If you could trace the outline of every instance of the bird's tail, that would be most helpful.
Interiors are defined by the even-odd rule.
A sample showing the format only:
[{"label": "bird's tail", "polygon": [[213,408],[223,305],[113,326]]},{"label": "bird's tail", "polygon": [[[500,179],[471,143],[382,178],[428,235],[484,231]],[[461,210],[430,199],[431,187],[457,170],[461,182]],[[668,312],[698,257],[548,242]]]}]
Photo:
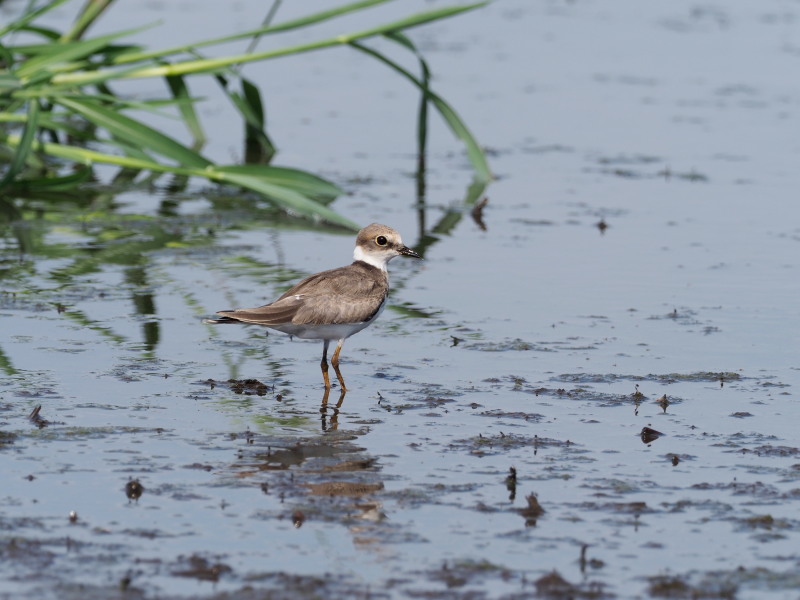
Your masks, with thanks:
[{"label": "bird's tail", "polygon": [[204,319],[202,323],[211,324],[222,324],[237,323],[241,322],[236,319],[231,318],[225,316],[213,319]]}]

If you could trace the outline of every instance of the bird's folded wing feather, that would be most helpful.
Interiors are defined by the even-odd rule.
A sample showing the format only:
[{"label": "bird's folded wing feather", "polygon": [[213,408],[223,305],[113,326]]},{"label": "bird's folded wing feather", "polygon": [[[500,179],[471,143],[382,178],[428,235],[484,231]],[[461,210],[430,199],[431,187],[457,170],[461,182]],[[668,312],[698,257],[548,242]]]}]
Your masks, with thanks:
[{"label": "bird's folded wing feather", "polygon": [[290,323],[297,311],[297,307],[287,306],[275,307],[271,304],[256,308],[250,308],[225,311],[218,311],[219,314],[237,321],[248,323],[267,325],[275,325],[283,323]]},{"label": "bird's folded wing feather", "polygon": [[256,308],[239,309],[232,311],[220,311],[219,314],[244,322],[267,325],[275,325],[287,323],[304,324],[354,323],[368,320],[378,311],[388,292],[388,283],[386,279],[377,280],[364,274],[361,270],[348,266],[319,273],[306,278],[294,286],[273,303]]}]

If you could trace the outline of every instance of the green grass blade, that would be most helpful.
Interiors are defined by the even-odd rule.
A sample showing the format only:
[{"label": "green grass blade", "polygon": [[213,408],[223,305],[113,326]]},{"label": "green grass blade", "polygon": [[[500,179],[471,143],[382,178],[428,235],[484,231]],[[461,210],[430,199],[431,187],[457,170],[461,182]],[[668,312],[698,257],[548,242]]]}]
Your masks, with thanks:
[{"label": "green grass blade", "polygon": [[175,100],[177,101],[178,109],[194,140],[195,147],[201,147],[207,140],[194,107],[194,103],[191,97],[184,78],[179,76],[172,76],[166,78],[168,85]]},{"label": "green grass blade", "polygon": [[10,94],[13,90],[17,90],[21,87],[21,83],[17,77],[10,73],[0,73],[0,96],[6,95]]},{"label": "green grass blade", "polygon": [[[117,111],[128,109],[135,110],[142,110],[166,118],[175,118],[174,114],[167,111],[157,110],[163,106],[173,106],[177,102],[173,99],[169,98],[150,100],[142,100],[122,99],[109,93],[96,93],[89,95],[81,93],[74,93],[59,87],[45,86],[17,91],[12,95],[15,99],[25,101],[32,98],[44,99],[51,103],[53,98],[86,100],[111,106]],[[61,129],[78,138],[86,138],[85,132],[81,133],[78,124],[69,122],[64,119],[63,112],[43,111],[40,117],[40,124],[50,128]],[[0,121],[17,122],[25,122],[25,115],[5,112],[0,112]],[[196,102],[197,98],[191,100]]]},{"label": "green grass blade", "polygon": [[466,125],[448,103],[436,94],[431,93],[430,96],[432,102],[446,122],[455,136],[462,140],[466,147],[468,157],[475,171],[477,179],[482,182],[487,182],[493,179],[492,174],[484,153],[480,146]]},{"label": "green grass blade", "polygon": [[88,100],[73,98],[58,97],[52,100],[85,118],[96,125],[105,128],[113,135],[133,145],[139,146],[176,161],[179,165],[184,167],[203,168],[209,166],[211,162],[198,153],[183,145],[172,138],[140,122],[125,116],[95,102]]},{"label": "green grass blade", "polygon": [[430,96],[430,70],[426,61],[410,39],[400,32],[386,33],[386,37],[402,45],[415,54],[420,64],[421,75],[420,81],[421,95],[418,109],[417,126],[417,145],[418,159],[417,170],[418,196],[422,197],[424,193],[424,174],[426,169],[428,126],[428,112]]},{"label": "green grass blade", "polygon": [[15,61],[13,53],[4,45],[0,43],[0,65],[3,65],[3,70],[2,77],[13,77],[13,79],[17,79],[15,78],[7,70],[9,66],[14,65]]},{"label": "green grass blade", "polygon": [[225,81],[222,77],[218,77],[223,90],[243,117],[245,122],[245,162],[249,163],[268,164],[276,153],[275,147],[265,130],[265,120],[262,100],[259,88],[245,78],[241,79],[242,90],[241,94],[228,89]]},{"label": "green grass blade", "polygon": [[[175,173],[187,175],[203,175],[202,170],[166,165],[149,160],[105,153],[74,146],[49,142],[37,142],[33,148],[54,157],[69,160],[81,165],[90,165],[97,163],[115,165],[133,169]],[[19,136],[8,136],[5,141],[13,146],[20,142]]]},{"label": "green grass blade", "polygon": [[52,10],[69,1],[70,0],[55,0],[44,4],[44,5],[38,9],[26,13],[19,19],[8,24],[0,29],[0,38],[9,32],[18,30],[25,27],[40,16]]},{"label": "green grass blade", "polygon": [[243,105],[247,109],[242,111],[242,114],[250,125],[259,129],[264,129],[265,123],[263,105],[260,92],[257,86],[243,77],[241,81],[242,89],[241,100]]},{"label": "green grass blade", "polygon": [[115,146],[121,149],[125,156],[147,162],[158,162],[138,145],[134,145],[124,140],[114,137],[111,141]]},{"label": "green grass blade", "polygon": [[64,191],[73,189],[77,186],[89,180],[92,174],[92,169],[88,166],[82,165],[73,173],[67,175],[24,180],[13,184],[12,189],[16,190],[57,191]]},{"label": "green grass blade", "polygon": [[[125,77],[159,77],[192,73],[219,73],[234,65],[248,63],[347,44],[353,44],[358,40],[399,30],[418,26],[449,17],[483,6],[487,3],[485,2],[461,6],[440,8],[415,14],[405,18],[351,34],[345,34],[322,40],[251,54],[243,54],[217,58],[194,59],[161,66],[144,66],[125,75]],[[74,85],[82,85],[82,80],[85,75],[81,73],[64,73],[53,76],[53,83],[70,83]]]},{"label": "green grass blade", "polygon": [[225,173],[236,173],[244,175],[253,175],[262,177],[276,185],[297,191],[297,192],[323,202],[328,203],[344,193],[342,189],[328,181],[310,173],[296,169],[284,167],[253,165],[233,165],[224,167]]},{"label": "green grass blade", "polygon": [[44,71],[51,71],[60,65],[59,70],[67,70],[81,65],[74,65],[75,61],[87,58],[108,46],[110,42],[119,38],[146,30],[153,25],[149,25],[101,36],[83,41],[58,43],[50,45],[52,51],[41,54],[22,63],[16,70],[16,74],[22,79],[26,79]]},{"label": "green grass blade", "polygon": [[267,33],[271,33],[289,30],[313,25],[357,11],[383,4],[391,0],[361,0],[330,9],[322,11],[273,25],[267,28]]},{"label": "green grass blade", "polygon": [[4,189],[7,185],[13,181],[18,173],[23,169],[30,153],[38,130],[38,125],[40,109],[38,100],[35,99],[28,102],[28,106],[26,122],[24,130],[16,149],[16,152],[4,176],[0,182],[0,190]]},{"label": "green grass blade", "polygon": [[[272,0],[272,4],[267,12],[267,13],[261,24],[261,28],[268,28],[272,22],[281,4],[281,0]],[[246,53],[250,53],[254,51],[258,44],[260,39],[263,34],[254,34],[245,51]]]},{"label": "green grass blade", "polygon": [[105,10],[106,10],[113,0],[89,0],[84,6],[78,18],[69,32],[65,33],[61,38],[61,41],[70,41],[80,39],[86,30],[99,16]]},{"label": "green grass blade", "polygon": [[455,111],[446,101],[430,90],[423,82],[401,66],[382,54],[357,42],[350,42],[351,46],[381,61],[414,83],[424,92],[443,118],[455,136],[465,144],[467,155],[472,165],[477,177],[480,181],[491,181],[492,175],[486,157],[474,137]]},{"label": "green grass blade", "polygon": [[[59,39],[60,33],[54,29],[37,26],[26,25],[20,28],[16,31],[22,31],[35,34],[49,40],[54,41]],[[27,54],[18,49],[24,46],[15,46],[15,50],[16,50],[23,54]]]},{"label": "green grass blade", "polygon": [[381,25],[349,35],[340,35],[335,38],[341,43],[348,43],[353,40],[361,39],[385,34],[389,32],[398,31],[402,31],[454,16],[487,5],[486,1],[459,6],[445,7],[425,11],[408,16],[392,22]]},{"label": "green grass blade", "polygon": [[[98,86],[110,80],[125,77],[129,72],[133,72],[138,67],[130,67],[128,68],[115,71],[107,69],[102,69],[94,71],[84,71],[81,86],[94,85]],[[27,83],[35,83],[38,85],[30,85],[26,88],[26,92],[32,93],[41,92],[40,95],[47,94],[63,94],[65,89],[71,89],[75,87],[73,84],[65,84],[45,86],[40,83],[50,78],[50,74],[45,71],[39,73],[39,82],[32,78]],[[115,97],[111,98],[115,100],[119,100]],[[76,67],[80,68],[76,63]]]},{"label": "green grass blade", "polygon": [[[79,165],[86,165],[90,166],[96,163],[115,165],[128,169],[152,171],[164,173],[172,173],[187,176],[197,176],[208,178],[204,169],[180,167],[162,164],[147,158],[145,153],[139,151],[139,156],[126,156],[110,154],[75,146],[50,142],[41,142],[37,141],[34,146],[35,150],[46,154],[50,156],[71,161]],[[20,136],[12,135],[6,137],[3,141],[14,147],[19,145],[21,141]]]},{"label": "green grass blade", "polygon": [[210,170],[213,178],[217,181],[237,185],[263,194],[285,209],[305,217],[316,218],[355,231],[360,229],[358,225],[323,205],[312,200],[297,191],[277,185],[267,177],[259,174],[263,167],[251,166],[250,173],[246,173],[242,168],[246,166],[218,167]]},{"label": "green grass blade", "polygon": [[178,46],[156,51],[137,52],[122,56],[115,60],[115,64],[122,64],[165,57],[176,54],[190,52],[203,47],[221,44],[273,33],[283,32],[298,28],[312,25],[359,10],[385,3],[392,0],[362,0],[331,9],[322,11],[275,25],[270,25],[231,35],[206,40],[196,43]]},{"label": "green grass blade", "polygon": [[263,128],[263,114],[260,102],[254,103],[246,95],[223,88],[225,92],[237,110],[244,119],[245,123],[250,126],[259,129]]},{"label": "green grass blade", "polygon": [[[179,175],[202,177],[214,182],[239,186],[266,196],[276,205],[290,212],[309,218],[321,220],[357,232],[359,226],[326,206],[309,198],[295,189],[284,187],[284,180],[294,174],[298,180],[303,179],[300,172],[290,169],[252,165],[210,166],[203,168],[193,168],[175,167],[133,157],[107,154],[83,148],[52,143],[36,142],[35,148],[52,156],[73,161],[82,165],[90,165],[94,163],[111,164],[133,169],[175,173]],[[18,145],[21,141],[19,136],[8,136],[6,141],[12,145]],[[323,180],[309,174],[307,178],[308,182],[318,182],[319,186],[324,187]]]},{"label": "green grass blade", "polygon": [[[32,58],[45,55],[49,55],[59,51],[64,47],[64,43],[59,42],[56,40],[50,40],[46,43],[19,45],[11,46],[15,54],[20,55],[24,58]],[[116,56],[142,50],[141,46],[137,44],[108,43],[98,52],[97,57],[105,57],[105,62],[110,64]]]}]

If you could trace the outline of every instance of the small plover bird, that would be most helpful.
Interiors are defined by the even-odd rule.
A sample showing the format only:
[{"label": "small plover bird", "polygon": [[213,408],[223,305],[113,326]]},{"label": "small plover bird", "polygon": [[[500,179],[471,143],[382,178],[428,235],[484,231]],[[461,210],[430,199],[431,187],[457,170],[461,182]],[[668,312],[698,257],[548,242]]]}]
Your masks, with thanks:
[{"label": "small plover bird", "polygon": [[314,274],[299,282],[272,303],[260,307],[218,311],[220,318],[205,321],[213,324],[244,323],[261,325],[299,338],[324,340],[321,367],[326,391],[331,387],[328,372],[327,352],[331,341],[338,340],[331,362],[343,392],[347,391],[339,366],[339,356],[345,339],[369,326],[384,309],[389,291],[387,263],[398,255],[422,258],[418,253],[404,245],[398,232],[387,226],[375,223],[365,227],[358,233],[354,253],[354,262],[350,265]]}]

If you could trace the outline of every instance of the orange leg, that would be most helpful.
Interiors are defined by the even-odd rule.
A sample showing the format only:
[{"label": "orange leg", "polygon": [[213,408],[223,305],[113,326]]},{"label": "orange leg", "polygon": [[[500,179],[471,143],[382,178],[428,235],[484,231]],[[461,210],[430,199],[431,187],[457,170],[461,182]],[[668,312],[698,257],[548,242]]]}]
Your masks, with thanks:
[{"label": "orange leg", "polygon": [[[330,389],[331,386],[328,374],[327,352],[329,344],[329,340],[324,340],[323,353],[321,364],[321,368],[323,376],[326,392]],[[337,372],[338,376],[338,368],[335,367]]]},{"label": "orange leg", "polygon": [[340,383],[342,392],[346,392],[347,390],[341,373],[339,367],[339,356],[345,339],[341,339],[338,343],[333,355],[331,359],[331,364],[334,368],[337,377]]}]

